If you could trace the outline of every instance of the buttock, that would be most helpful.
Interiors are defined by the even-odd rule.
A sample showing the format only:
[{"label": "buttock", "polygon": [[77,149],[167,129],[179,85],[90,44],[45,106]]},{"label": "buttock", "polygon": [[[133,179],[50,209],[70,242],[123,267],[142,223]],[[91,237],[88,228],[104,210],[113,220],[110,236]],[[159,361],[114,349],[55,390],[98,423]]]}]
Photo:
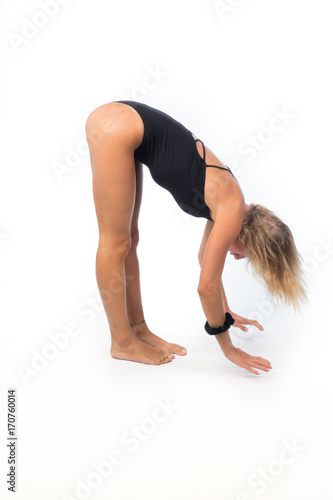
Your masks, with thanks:
[{"label": "buttock", "polygon": [[[104,104],[93,110],[88,117],[86,123],[86,132],[88,145],[92,149],[97,147],[106,141],[110,142],[115,141],[127,148],[136,149],[137,145],[141,143],[143,135],[143,124],[141,119],[138,115],[135,110],[123,104],[111,102]],[[139,119],[141,120],[141,125]]]},{"label": "buttock", "polygon": [[114,107],[113,116],[114,122],[116,126],[126,134],[130,136],[134,149],[137,149],[141,144],[143,139],[144,133],[144,124],[142,119],[139,113],[133,107],[128,105],[124,103],[113,102],[109,103]]}]

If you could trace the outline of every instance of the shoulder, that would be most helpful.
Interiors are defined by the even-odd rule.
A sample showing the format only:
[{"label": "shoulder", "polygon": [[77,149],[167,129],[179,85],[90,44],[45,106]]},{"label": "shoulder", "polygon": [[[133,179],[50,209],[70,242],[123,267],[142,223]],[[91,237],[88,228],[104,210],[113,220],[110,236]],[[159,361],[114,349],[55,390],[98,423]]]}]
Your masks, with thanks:
[{"label": "shoulder", "polygon": [[207,203],[211,211],[214,224],[226,223],[228,221],[238,227],[240,231],[245,213],[245,201],[244,196],[236,179],[230,176],[230,174],[226,172],[221,172],[222,176],[218,177],[218,176],[207,185]]}]

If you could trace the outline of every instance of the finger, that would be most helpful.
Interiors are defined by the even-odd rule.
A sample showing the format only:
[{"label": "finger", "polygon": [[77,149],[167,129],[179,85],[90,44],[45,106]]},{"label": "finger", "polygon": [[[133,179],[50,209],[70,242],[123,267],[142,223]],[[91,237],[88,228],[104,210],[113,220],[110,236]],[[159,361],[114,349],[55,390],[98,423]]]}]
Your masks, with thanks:
[{"label": "finger", "polygon": [[254,360],[259,363],[263,365],[264,366],[268,367],[272,367],[270,362],[267,360],[261,357],[253,357]]},{"label": "finger", "polygon": [[246,331],[248,330],[245,326],[240,323],[241,322],[236,321],[232,326],[236,327],[242,330],[242,331]]},{"label": "finger", "polygon": [[256,321],[255,327],[256,326],[259,330],[263,331],[264,329],[264,328],[261,324]]},{"label": "finger", "polygon": [[270,368],[271,366],[270,362],[259,357],[255,357],[252,356],[246,360],[247,363],[251,363],[251,365],[255,365],[254,364],[259,367],[262,366],[266,368]]},{"label": "finger", "polygon": [[257,359],[265,363],[271,364],[268,360],[259,356],[255,358],[257,358]]},{"label": "finger", "polygon": [[245,322],[240,320],[235,320],[235,323],[231,326],[237,327],[244,331],[248,331],[248,329],[245,325],[245,324],[249,324]]},{"label": "finger", "polygon": [[255,374],[259,375],[260,373],[249,365],[244,365],[243,367],[248,371],[254,374]]},{"label": "finger", "polygon": [[272,367],[269,361],[261,357],[252,356],[248,354],[243,351],[242,353],[244,362],[245,363],[260,369],[264,369],[268,368],[271,369]]},{"label": "finger", "polygon": [[244,351],[238,348],[238,352],[241,357],[244,364],[266,371],[268,371],[273,368],[270,362],[267,360],[259,356],[252,356]]},{"label": "finger", "polygon": [[255,326],[256,327],[260,330],[263,331],[264,329],[262,325],[257,321],[255,320],[251,320],[245,319],[241,322],[247,325]]},{"label": "finger", "polygon": [[272,366],[255,361],[249,361],[246,363],[251,364],[252,367],[259,369],[266,372],[270,371],[271,368],[272,370]]},{"label": "finger", "polygon": [[235,326],[235,325],[244,331],[248,331],[248,328],[245,326],[243,325],[252,325],[254,322],[254,320],[249,320],[245,318],[239,317],[240,318],[236,320],[233,326]]},{"label": "finger", "polygon": [[236,321],[237,321],[244,324],[248,324],[249,321],[251,321],[243,317],[239,316],[238,315]]},{"label": "finger", "polygon": [[259,330],[263,331],[264,329],[262,325],[257,321],[255,320],[250,320],[252,321],[248,324],[250,324],[257,327]]}]

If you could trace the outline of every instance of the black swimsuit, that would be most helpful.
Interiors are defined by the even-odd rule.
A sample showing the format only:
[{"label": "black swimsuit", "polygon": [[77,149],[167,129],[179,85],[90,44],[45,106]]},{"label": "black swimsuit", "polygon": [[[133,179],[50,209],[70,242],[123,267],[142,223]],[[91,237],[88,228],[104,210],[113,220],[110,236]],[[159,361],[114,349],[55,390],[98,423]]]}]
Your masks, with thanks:
[{"label": "black swimsuit", "polygon": [[[129,105],[139,113],[144,125],[144,132],[143,139],[140,145],[134,152],[134,158],[148,167],[155,182],[170,192],[182,210],[196,217],[203,217],[212,221],[209,210],[204,199],[204,190],[206,174],[205,168],[209,166],[227,170],[233,175],[230,169],[213,165],[206,165],[205,158],[205,148],[203,142],[199,139],[194,139],[191,132],[180,123],[165,113],[142,103],[135,101],[124,100],[114,101]],[[204,157],[202,158],[197,149],[196,141],[202,142]]]}]

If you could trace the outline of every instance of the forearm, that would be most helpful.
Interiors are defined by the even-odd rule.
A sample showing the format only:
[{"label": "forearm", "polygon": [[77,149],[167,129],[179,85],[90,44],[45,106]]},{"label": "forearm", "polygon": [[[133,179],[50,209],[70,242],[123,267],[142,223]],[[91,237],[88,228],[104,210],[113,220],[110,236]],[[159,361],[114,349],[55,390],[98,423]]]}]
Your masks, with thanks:
[{"label": "forearm", "polygon": [[[220,306],[220,312],[214,320],[224,319],[216,326],[219,326],[223,324],[225,320],[225,312],[230,310],[227,299],[225,291],[223,285],[222,278],[219,284],[219,288],[220,292],[215,299],[216,304],[212,306],[212,301],[210,301],[209,297],[204,298],[200,296],[201,303],[209,324],[213,326],[210,322],[207,314],[209,314],[212,322],[213,318],[210,311],[214,311],[214,307],[218,306],[215,312]],[[230,336],[228,331],[219,334],[215,336],[222,350],[225,355],[229,352],[233,345],[231,341]],[[199,255],[199,262],[200,268],[202,263],[202,257],[203,256]],[[222,304],[220,303],[222,298]]]},{"label": "forearm", "polygon": [[225,311],[222,294],[221,286],[214,289],[204,290],[197,289],[198,291],[202,307],[208,322],[211,327],[217,327],[222,325],[225,321]]},{"label": "forearm", "polygon": [[[229,307],[225,291],[223,286],[222,279],[220,281],[220,289],[221,291],[224,308],[225,311],[229,311],[230,310]],[[199,263],[201,269],[202,261],[202,257],[203,256],[199,255]]]},{"label": "forearm", "polygon": [[222,296],[224,307],[225,312],[228,311],[230,311],[227,299],[223,285],[222,280],[221,278],[220,283],[220,287],[222,295]]}]

